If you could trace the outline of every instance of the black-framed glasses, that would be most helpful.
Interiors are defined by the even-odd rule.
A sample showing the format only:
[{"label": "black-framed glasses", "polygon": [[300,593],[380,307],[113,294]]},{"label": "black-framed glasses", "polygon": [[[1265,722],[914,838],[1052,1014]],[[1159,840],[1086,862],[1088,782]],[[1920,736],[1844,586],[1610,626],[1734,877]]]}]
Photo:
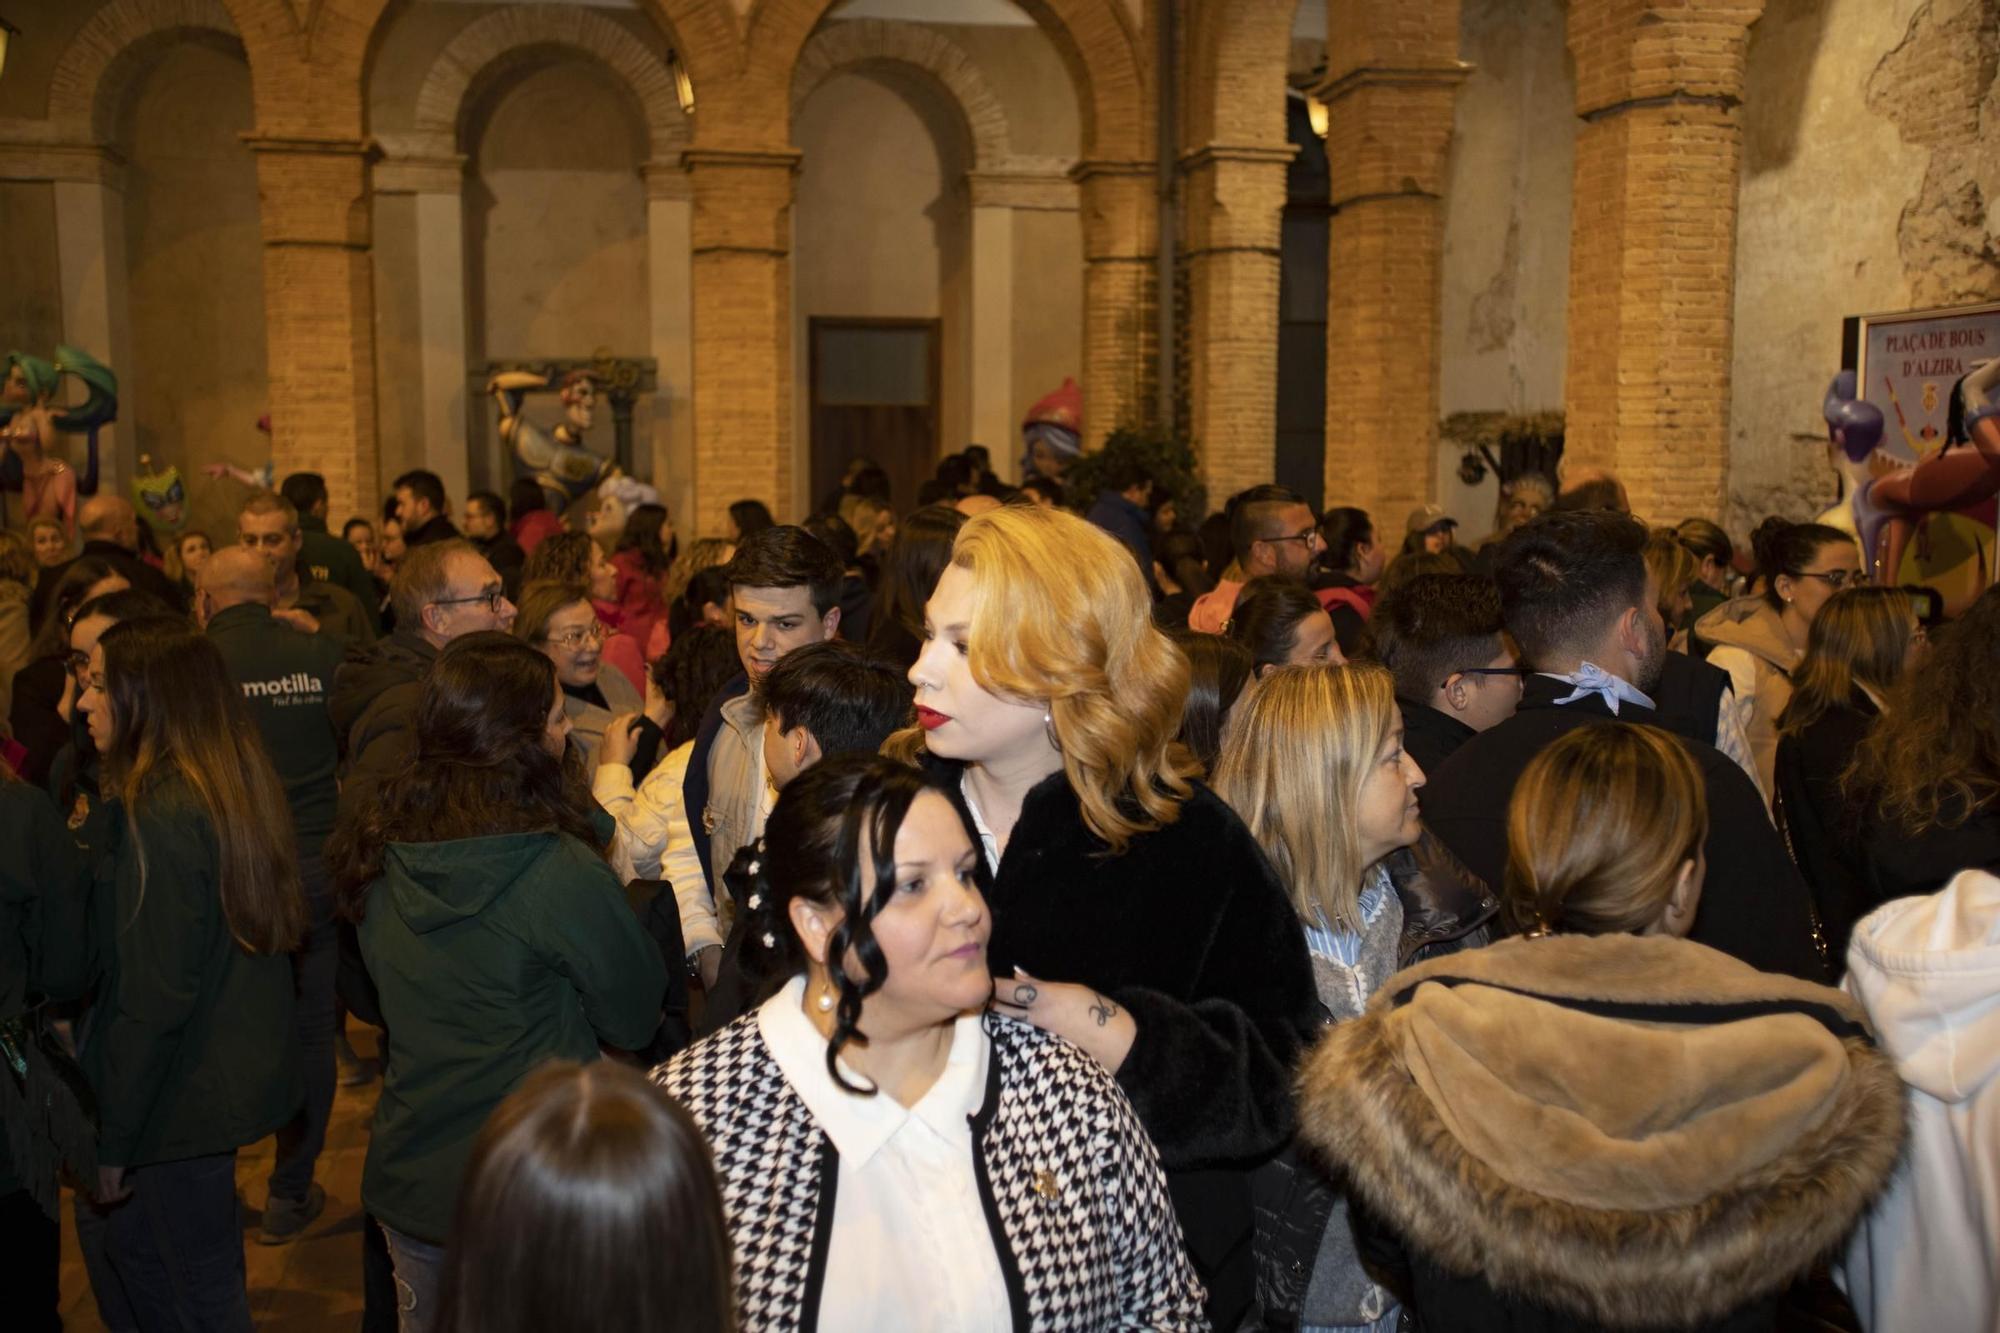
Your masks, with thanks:
[{"label": "black-framed glasses", "polygon": [[503,605],[507,600],[504,588],[495,588],[464,597],[437,599],[429,605],[445,606],[480,603],[485,603],[489,611],[496,615],[500,613]]},{"label": "black-framed glasses", "polygon": [[1864,586],[1869,582],[1866,570],[1841,570],[1827,571],[1802,571],[1794,577],[1810,578],[1825,582],[1836,591],[1849,587]]},{"label": "black-framed glasses", "polygon": [[1259,538],[1259,540],[1272,543],[1295,542],[1303,542],[1309,545],[1318,537],[1318,530],[1316,526],[1308,528],[1297,534]]},{"label": "black-framed glasses", "polygon": [[[1508,667],[1473,667],[1460,669],[1451,674],[1459,676],[1485,676],[1508,677],[1523,679],[1528,675],[1533,673],[1531,668],[1523,666],[1512,666]],[[1450,682],[1441,682],[1441,688]]]}]

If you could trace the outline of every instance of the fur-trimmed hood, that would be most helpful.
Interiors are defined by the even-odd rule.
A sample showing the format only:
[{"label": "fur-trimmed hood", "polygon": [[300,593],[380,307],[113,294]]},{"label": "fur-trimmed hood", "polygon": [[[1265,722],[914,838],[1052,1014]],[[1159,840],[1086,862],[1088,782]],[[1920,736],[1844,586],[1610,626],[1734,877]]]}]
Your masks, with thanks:
[{"label": "fur-trimmed hood", "polygon": [[1449,1271],[1480,1275],[1496,1292],[1598,1323],[1635,1327],[1684,1325],[1718,1318],[1781,1289],[1837,1244],[1888,1178],[1904,1140],[1903,1091],[1889,1062],[1875,1049],[1859,1005],[1837,990],[1757,971],[1696,943],[1664,938],[1568,936],[1507,942],[1406,968],[1380,990],[1363,1018],[1335,1027],[1300,1069],[1300,1135],[1343,1168],[1354,1189],[1412,1246]]}]

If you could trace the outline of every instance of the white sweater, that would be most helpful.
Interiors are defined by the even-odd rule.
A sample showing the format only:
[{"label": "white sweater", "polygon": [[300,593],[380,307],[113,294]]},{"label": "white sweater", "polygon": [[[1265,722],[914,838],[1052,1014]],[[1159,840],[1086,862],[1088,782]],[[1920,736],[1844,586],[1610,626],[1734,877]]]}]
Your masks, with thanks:
[{"label": "white sweater", "polygon": [[1852,1302],[1871,1333],[1989,1333],[2000,1330],[2000,1076],[2000,877],[1967,869],[1935,895],[1896,900],[1871,913],[1854,929],[1844,987],[1865,1005],[1880,1041],[1907,1086],[1911,1142],[1904,1163],[1851,1242],[1844,1267]]}]

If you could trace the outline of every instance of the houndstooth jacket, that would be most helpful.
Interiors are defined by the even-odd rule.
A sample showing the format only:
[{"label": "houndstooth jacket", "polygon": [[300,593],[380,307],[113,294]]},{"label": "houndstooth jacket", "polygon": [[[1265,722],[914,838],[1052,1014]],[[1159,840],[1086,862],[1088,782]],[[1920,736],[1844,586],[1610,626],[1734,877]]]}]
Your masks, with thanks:
[{"label": "houndstooth jacket", "polygon": [[[1020,1022],[990,1014],[983,1025],[992,1042],[985,1102],[973,1119],[976,1179],[1018,1330],[1205,1330],[1202,1289],[1187,1258],[1156,1153],[1113,1077],[1077,1047]],[[754,1011],[655,1069],[652,1077],[683,1104],[703,1130],[715,1159],[734,1248],[735,1287],[740,1325],[746,1331],[815,1329],[818,1322],[840,1159],[762,1038]]]}]

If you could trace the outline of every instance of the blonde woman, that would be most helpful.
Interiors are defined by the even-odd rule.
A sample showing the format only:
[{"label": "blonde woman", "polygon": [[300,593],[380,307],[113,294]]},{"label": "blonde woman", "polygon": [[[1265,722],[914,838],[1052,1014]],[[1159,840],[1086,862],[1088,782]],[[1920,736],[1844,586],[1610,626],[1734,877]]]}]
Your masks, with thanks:
[{"label": "blonde woman", "polygon": [[1703,779],[1682,742],[1652,726],[1599,722],[1565,734],[1530,761],[1509,807],[1506,912],[1525,937],[1420,963],[1384,983],[1360,1020],[1335,1026],[1301,1072],[1301,1135],[1336,1166],[1375,1220],[1359,1242],[1376,1269],[1399,1274],[1417,1328],[1579,1330],[1636,1327],[1777,1330],[1787,1289],[1843,1238],[1886,1182],[1902,1148],[1902,1087],[1870,1039],[1860,1005],[1835,989],[1757,970],[1685,939],[1700,903],[1707,818]]},{"label": "blonde woman", "polygon": [[[1215,791],[1238,811],[1271,860],[1305,929],[1324,1021],[1359,1018],[1374,991],[1416,953],[1483,943],[1498,900],[1433,841],[1421,849],[1416,795],[1425,775],[1403,748],[1403,725],[1388,671],[1372,666],[1277,667],[1250,690],[1230,722],[1215,776]],[[1259,1177],[1257,1254],[1260,1299],[1267,1317],[1279,1311],[1308,1328],[1393,1328],[1398,1315],[1394,1299],[1362,1270],[1341,1193],[1324,1174],[1289,1151]]]},{"label": "blonde woman", "polygon": [[1842,778],[1884,709],[1892,688],[1927,647],[1927,635],[1918,621],[1908,595],[1899,589],[1865,587],[1846,590],[1829,600],[1810,626],[1806,653],[1793,677],[1791,699],[1779,720],[1775,765],[1774,816],[1814,896],[1825,952],[1838,972],[1854,924],[1879,901],[1867,884],[1858,838],[1862,812],[1852,807],[1841,788]]},{"label": "blonde woman", "polygon": [[993,875],[991,956],[999,1010],[1073,1041],[1116,1075],[1167,1167],[1177,1212],[1216,1327],[1235,1328],[1252,1303],[1250,1168],[1290,1140],[1293,1060],[1319,1024],[1303,931],[1279,881],[1239,818],[1192,775],[1193,763],[1174,739],[1189,678],[1185,658],[1151,622],[1151,601],[1138,567],[1116,540],[1071,513],[1036,507],[1006,507],[967,520],[926,607],[923,648],[911,673],[930,777],[965,809]]}]

